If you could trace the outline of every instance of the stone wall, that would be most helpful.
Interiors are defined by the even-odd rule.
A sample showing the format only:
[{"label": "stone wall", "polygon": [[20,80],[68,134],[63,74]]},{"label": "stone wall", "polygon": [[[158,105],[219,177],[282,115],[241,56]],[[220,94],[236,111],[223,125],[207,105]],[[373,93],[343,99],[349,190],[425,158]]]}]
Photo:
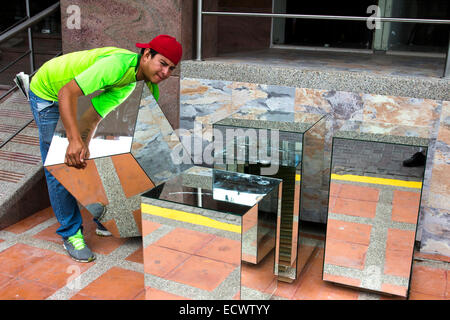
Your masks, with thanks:
[{"label": "stone wall", "polygon": [[334,119],[328,127],[325,150],[326,154],[330,155],[333,132],[338,129],[336,120],[352,120],[413,126],[418,132],[431,131],[431,142],[428,152],[428,159],[425,173],[417,240],[421,240],[422,252],[437,253],[450,256],[450,226],[449,205],[450,201],[449,182],[450,141],[449,120],[450,105],[448,101],[396,96],[316,89],[278,85],[270,85],[244,82],[190,78],[182,76],[180,90],[180,126],[183,130],[182,134],[192,137],[197,145],[207,146],[212,140],[212,124],[238,111],[257,114],[265,112],[302,112],[324,114],[330,113]]}]

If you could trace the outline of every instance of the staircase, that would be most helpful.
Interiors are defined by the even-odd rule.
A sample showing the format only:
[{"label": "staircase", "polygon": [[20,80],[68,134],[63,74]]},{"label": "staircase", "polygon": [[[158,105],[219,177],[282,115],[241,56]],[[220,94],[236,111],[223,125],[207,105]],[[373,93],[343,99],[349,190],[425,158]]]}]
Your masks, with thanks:
[{"label": "staircase", "polygon": [[0,230],[19,221],[37,211],[49,206],[49,202],[39,148],[38,130],[34,122],[32,114],[28,102],[18,89],[0,102],[0,218]]}]

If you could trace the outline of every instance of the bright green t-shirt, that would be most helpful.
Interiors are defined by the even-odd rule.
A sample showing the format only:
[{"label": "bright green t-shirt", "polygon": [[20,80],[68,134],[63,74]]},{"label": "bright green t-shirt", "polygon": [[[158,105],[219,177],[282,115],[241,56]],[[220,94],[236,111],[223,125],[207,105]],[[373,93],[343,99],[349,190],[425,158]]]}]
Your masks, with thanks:
[{"label": "bright green t-shirt", "polygon": [[[100,116],[104,117],[111,111],[123,102],[132,92],[136,85],[136,73],[140,59],[140,55],[127,50],[114,47],[104,47],[95,49],[75,52],[67,54],[61,56],[50,60],[43,64],[34,76],[30,84],[31,91],[41,98],[47,100],[54,101],[58,101],[58,93],[61,88],[74,78],[84,95],[88,95],[98,90],[102,90],[103,92],[91,100],[94,108],[98,112]],[[146,82],[156,101],[159,97],[159,93],[158,86],[150,82]]]}]

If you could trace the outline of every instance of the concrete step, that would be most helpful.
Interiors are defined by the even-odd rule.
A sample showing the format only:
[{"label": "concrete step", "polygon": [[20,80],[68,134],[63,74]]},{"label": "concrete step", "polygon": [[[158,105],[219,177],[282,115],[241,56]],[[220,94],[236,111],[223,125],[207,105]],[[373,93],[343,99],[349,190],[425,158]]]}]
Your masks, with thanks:
[{"label": "concrete step", "polygon": [[9,226],[50,205],[48,195],[42,164],[39,146],[38,129],[34,122],[32,114],[28,103],[19,90],[16,90],[5,100],[0,105],[0,144],[4,144],[0,149],[0,230]]}]

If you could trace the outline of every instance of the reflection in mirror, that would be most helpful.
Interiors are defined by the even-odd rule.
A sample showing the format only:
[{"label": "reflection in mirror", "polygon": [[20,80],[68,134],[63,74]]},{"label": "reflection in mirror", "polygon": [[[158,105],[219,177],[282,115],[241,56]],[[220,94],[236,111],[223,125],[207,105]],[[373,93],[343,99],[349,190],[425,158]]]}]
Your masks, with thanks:
[{"label": "reflection in mirror", "polygon": [[[282,179],[283,183],[279,239],[277,239],[279,253],[277,257],[277,264],[279,280],[291,282],[295,279],[300,271],[297,267],[297,262],[299,243],[299,216],[301,209],[307,220],[318,222],[325,222],[328,184],[326,183],[324,165],[324,149],[326,116],[317,114],[301,113],[284,113],[281,118],[277,115],[264,114],[259,116],[237,112],[229,117],[217,122],[213,126],[214,140],[217,144],[214,151],[214,167],[229,171],[245,173]],[[310,184],[302,198],[307,206],[302,209],[303,205],[300,200],[301,192],[302,176]],[[309,166],[302,168],[305,163],[305,159],[309,162]],[[305,142],[312,144],[306,147]]]},{"label": "reflection in mirror", "polygon": [[180,154],[186,153],[179,138],[146,85],[144,86],[140,105],[135,127],[131,149],[132,154],[155,185],[157,185],[185,171],[194,165],[189,157],[180,159],[175,158]]},{"label": "reflection in mirror", "polygon": [[[128,98],[115,110],[110,113],[100,122],[95,137],[90,146],[91,158],[95,157],[100,150],[106,151],[101,156],[87,161],[87,167],[82,170],[69,167],[63,163],[65,148],[60,149],[58,164],[46,165],[47,169],[59,180],[74,197],[116,237],[132,237],[141,235],[140,194],[169,179],[192,165],[188,163],[174,164],[171,157],[173,149],[181,144],[177,136],[150,92],[147,86],[143,86],[143,82],[138,82],[136,88]],[[85,100],[79,105],[79,115],[90,104]],[[63,136],[64,130],[60,125],[54,137]],[[102,148],[93,148],[93,144],[97,138]],[[120,140],[126,142],[119,145]]]},{"label": "reflection in mirror", "polygon": [[140,194],[154,187],[154,185],[130,153],[87,160],[85,169],[79,169],[62,164],[50,166],[46,168],[77,200],[83,206],[111,232],[114,237],[121,238],[141,236]]},{"label": "reflection in mirror", "polygon": [[[197,167],[192,168],[143,194],[141,206],[142,210],[144,253],[144,265],[146,286],[177,295],[181,298],[200,299],[269,299],[276,288],[276,278],[274,271],[276,221],[279,215],[279,196],[280,180],[264,178]],[[261,250],[249,252],[257,258],[256,264],[245,265],[240,258],[247,253],[247,247],[253,248],[255,246]],[[242,204],[241,189],[254,201]],[[146,297],[152,299],[151,291]]]},{"label": "reflection in mirror", "polygon": [[[397,137],[350,130],[336,134],[333,139],[329,204],[323,274],[323,280],[376,292],[407,297],[409,287],[415,240],[425,166],[413,167],[403,167],[403,161],[417,152],[423,151],[426,155],[428,140],[414,137]],[[414,145],[397,144],[407,142]]]},{"label": "reflection in mirror", "polygon": [[[136,88],[124,102],[114,110],[109,113],[99,124],[89,144],[90,159],[108,156],[130,152],[136,119],[143,86],[143,82],[141,81],[136,84]],[[68,144],[66,133],[61,119],[59,119],[48,153],[44,166],[47,166],[64,163],[65,155]],[[102,92],[97,92],[87,96],[82,96],[78,98],[77,113],[77,119],[80,120],[85,112],[92,108],[91,99]]]}]

